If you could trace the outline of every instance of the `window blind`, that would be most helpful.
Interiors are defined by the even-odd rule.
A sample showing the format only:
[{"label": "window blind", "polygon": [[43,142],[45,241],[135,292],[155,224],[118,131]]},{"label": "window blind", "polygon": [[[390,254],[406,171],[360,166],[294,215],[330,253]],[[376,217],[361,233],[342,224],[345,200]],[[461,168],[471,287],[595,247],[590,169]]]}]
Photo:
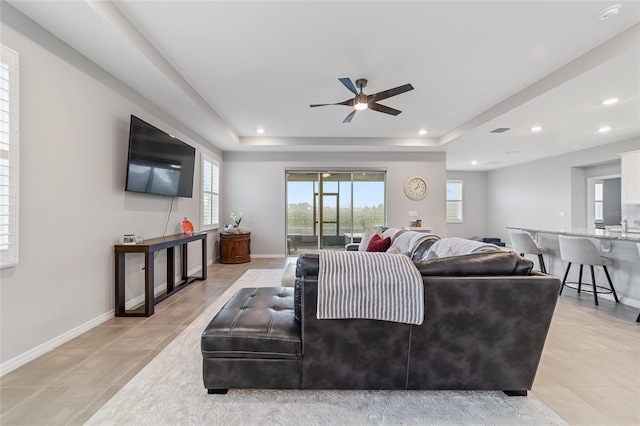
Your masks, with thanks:
[{"label": "window blind", "polygon": [[594,188],[594,217],[595,221],[599,221],[600,222],[604,221],[603,201],[604,201],[603,195],[604,191],[604,182],[596,182]]},{"label": "window blind", "polygon": [[219,163],[202,153],[202,160],[201,164],[202,168],[202,208],[201,206],[202,229],[213,229],[219,227]]},{"label": "window blind", "polygon": [[17,264],[18,258],[18,133],[18,96],[17,71],[18,57],[17,53],[2,45],[0,59],[0,267],[7,267]]},{"label": "window blind", "polygon": [[447,180],[446,185],[446,221],[450,223],[463,222],[463,207],[462,190],[463,182],[459,181]]}]

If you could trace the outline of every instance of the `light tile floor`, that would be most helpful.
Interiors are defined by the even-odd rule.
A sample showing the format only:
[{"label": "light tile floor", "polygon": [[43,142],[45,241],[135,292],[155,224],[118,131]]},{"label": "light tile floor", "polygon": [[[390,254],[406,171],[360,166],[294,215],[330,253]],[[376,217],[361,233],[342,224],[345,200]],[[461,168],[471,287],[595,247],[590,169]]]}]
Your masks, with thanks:
[{"label": "light tile floor", "polygon": [[[155,315],[149,318],[114,318],[0,378],[0,425],[75,425],[84,423],[249,268],[284,268],[291,259],[253,259],[250,263],[238,265],[213,264],[209,267],[208,280],[195,282],[180,292],[157,305]],[[566,289],[559,301],[532,392],[571,425],[640,425],[640,324],[635,323],[637,310],[605,300],[596,309],[590,296],[578,297]]]}]

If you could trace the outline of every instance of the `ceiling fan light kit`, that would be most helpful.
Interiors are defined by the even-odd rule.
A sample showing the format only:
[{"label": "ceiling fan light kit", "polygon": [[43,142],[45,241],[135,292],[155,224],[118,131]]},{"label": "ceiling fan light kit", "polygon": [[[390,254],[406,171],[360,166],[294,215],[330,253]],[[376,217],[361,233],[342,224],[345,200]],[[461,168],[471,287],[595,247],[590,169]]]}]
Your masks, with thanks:
[{"label": "ceiling fan light kit", "polygon": [[[346,105],[355,109],[344,118],[343,123],[349,123],[352,119],[357,111],[369,109],[395,116],[401,113],[402,111],[377,103],[377,101],[401,94],[414,89],[411,84],[407,84],[390,89],[370,95],[363,94],[363,89],[367,84],[367,79],[357,79],[354,85],[350,78],[339,78],[339,81],[350,91],[355,95],[355,97],[342,102],[330,104],[310,104],[311,108],[322,106],[335,105]],[[359,93],[357,89],[361,89]]]}]

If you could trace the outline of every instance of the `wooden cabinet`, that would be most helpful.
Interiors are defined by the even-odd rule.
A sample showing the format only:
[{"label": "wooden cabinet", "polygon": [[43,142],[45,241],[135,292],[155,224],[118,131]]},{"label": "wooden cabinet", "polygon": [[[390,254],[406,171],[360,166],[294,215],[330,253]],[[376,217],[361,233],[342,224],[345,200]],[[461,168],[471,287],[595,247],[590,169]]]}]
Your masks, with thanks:
[{"label": "wooden cabinet", "polygon": [[246,232],[244,233],[220,233],[220,262],[224,264],[236,264],[250,262],[250,232]]}]

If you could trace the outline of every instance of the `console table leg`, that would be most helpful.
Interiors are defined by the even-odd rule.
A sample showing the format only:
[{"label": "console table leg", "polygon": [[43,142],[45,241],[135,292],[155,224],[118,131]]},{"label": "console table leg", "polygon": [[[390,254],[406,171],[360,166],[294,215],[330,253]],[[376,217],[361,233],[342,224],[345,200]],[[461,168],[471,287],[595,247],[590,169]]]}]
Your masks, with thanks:
[{"label": "console table leg", "polygon": [[188,277],[188,253],[187,244],[185,243],[186,244],[182,244],[181,258],[181,262],[182,274],[181,276],[183,281],[187,281]]},{"label": "console table leg", "polygon": [[175,278],[175,260],[174,247],[168,247],[167,250],[167,289],[166,293],[169,294],[174,290]]},{"label": "console table leg", "polygon": [[121,316],[125,311],[125,257],[124,253],[115,253],[115,273],[116,279],[115,288],[115,316]]},{"label": "console table leg", "polygon": [[144,310],[145,316],[149,316],[153,315],[155,302],[154,297],[154,266],[153,253],[146,252],[145,255],[145,304]]},{"label": "console table leg", "polygon": [[202,280],[206,280],[207,278],[207,240],[206,235],[205,237],[202,241]]}]

